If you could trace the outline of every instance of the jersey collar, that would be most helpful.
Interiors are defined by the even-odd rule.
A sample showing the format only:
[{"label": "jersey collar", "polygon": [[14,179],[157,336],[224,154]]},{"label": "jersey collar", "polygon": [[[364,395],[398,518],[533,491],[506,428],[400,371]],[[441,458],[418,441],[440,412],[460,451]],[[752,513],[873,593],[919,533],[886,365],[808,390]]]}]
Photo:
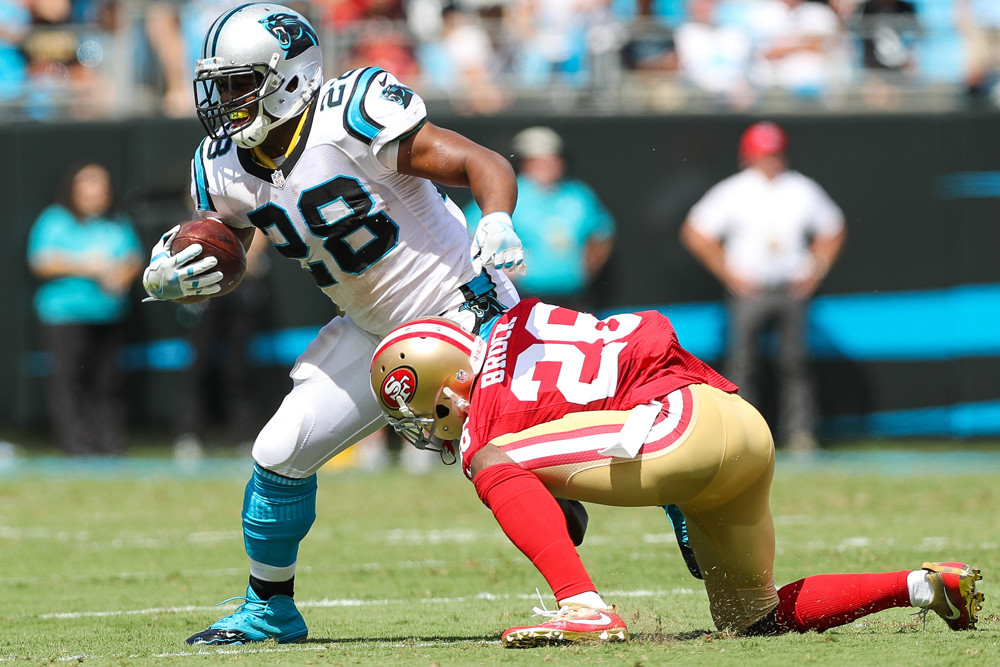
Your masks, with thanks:
[{"label": "jersey collar", "polygon": [[277,187],[282,188],[286,179],[297,163],[307,144],[313,120],[315,110],[317,105],[314,100],[302,117],[292,141],[292,147],[285,157],[280,166],[266,166],[257,161],[251,149],[238,148],[237,153],[241,165],[245,172],[261,180],[271,183]]}]

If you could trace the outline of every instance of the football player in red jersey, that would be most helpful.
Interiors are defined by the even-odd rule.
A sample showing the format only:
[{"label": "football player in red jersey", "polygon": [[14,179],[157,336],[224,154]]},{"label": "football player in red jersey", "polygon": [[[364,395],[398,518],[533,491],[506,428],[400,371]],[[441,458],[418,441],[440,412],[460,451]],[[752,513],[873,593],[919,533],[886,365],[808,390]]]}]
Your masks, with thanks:
[{"label": "football player in red jersey", "polygon": [[532,561],[552,588],[558,609],[535,611],[551,618],[536,625],[512,628],[503,633],[504,646],[521,647],[573,641],[626,641],[627,625],[599,594],[566,531],[565,520],[552,496],[617,506],[679,506],[687,519],[689,539],[702,573],[716,627],[739,634],[758,635],[825,630],[889,607],[913,606],[938,613],[955,630],[974,628],[984,595],[974,589],[980,570],[964,563],[924,563],[921,569],[881,573],[816,575],[776,588],[773,576],[775,536],[768,500],[775,459],[772,434],[759,412],[737,395],[737,387],[680,345],[669,319],[655,312],[627,313],[602,319],[528,299],[506,311],[483,338],[471,335],[444,318],[422,318],[393,329],[376,348],[371,367],[373,392],[395,428],[408,440],[460,456],[463,470],[512,542]]}]

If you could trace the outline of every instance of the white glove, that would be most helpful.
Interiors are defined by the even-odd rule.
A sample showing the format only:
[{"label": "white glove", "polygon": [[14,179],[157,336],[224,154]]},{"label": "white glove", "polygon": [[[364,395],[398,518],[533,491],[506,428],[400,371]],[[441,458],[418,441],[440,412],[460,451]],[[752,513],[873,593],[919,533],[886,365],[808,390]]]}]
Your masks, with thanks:
[{"label": "white glove", "polygon": [[210,256],[194,262],[202,250],[201,244],[192,244],[174,255],[170,255],[170,244],[180,229],[179,224],[161,236],[152,250],[150,263],[143,272],[143,285],[149,297],[142,302],[154,301],[175,300],[184,297],[215,294],[221,290],[219,283],[223,278],[222,272],[205,273],[217,265],[218,259]]},{"label": "white glove", "polygon": [[473,239],[470,253],[474,271],[477,275],[482,271],[483,263],[490,264],[497,269],[513,269],[516,273],[524,270],[524,252],[521,241],[515,232],[510,215],[505,212],[499,211],[482,216]]}]

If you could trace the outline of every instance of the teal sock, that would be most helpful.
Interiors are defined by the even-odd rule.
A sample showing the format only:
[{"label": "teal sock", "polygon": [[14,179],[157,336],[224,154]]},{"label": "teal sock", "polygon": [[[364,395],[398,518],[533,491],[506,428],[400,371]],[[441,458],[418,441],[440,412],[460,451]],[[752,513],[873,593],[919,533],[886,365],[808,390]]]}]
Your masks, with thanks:
[{"label": "teal sock", "polygon": [[243,509],[243,528],[246,552],[251,559],[269,566],[281,568],[290,566],[296,562],[299,543],[305,537],[316,517],[315,511],[317,483],[315,474],[303,479],[294,479],[281,476],[255,465],[253,474],[246,488]]}]

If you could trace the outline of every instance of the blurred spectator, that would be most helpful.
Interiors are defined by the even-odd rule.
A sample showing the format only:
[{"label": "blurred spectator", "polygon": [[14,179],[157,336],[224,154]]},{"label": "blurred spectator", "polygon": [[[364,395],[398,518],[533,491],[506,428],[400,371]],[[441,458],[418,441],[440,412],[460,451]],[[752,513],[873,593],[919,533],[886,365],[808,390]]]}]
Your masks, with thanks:
[{"label": "blurred spectator", "polygon": [[681,230],[681,242],[722,283],[728,294],[729,326],[728,377],[739,386],[742,397],[760,407],[760,353],[762,332],[774,328],[780,338],[777,348],[779,402],[777,435],[789,449],[805,452],[818,448],[815,432],[816,410],[806,345],[807,312],[811,297],[836,260],[845,239],[843,212],[815,181],[786,167],[786,133],[772,122],[752,124],[741,137],[739,151],[742,171],[713,186],[691,210]]},{"label": "blurred spectator", "polygon": [[813,1],[825,2],[841,19],[845,21],[855,14],[858,8],[865,0],[810,0]]},{"label": "blurred spectator", "polygon": [[775,88],[792,94],[800,98],[815,98],[827,93],[844,65],[844,32],[838,15],[825,4],[803,0],[761,0],[749,13],[747,18],[754,42],[755,60],[752,71],[752,82],[762,88]]},{"label": "blurred spectator", "polygon": [[862,64],[865,70],[863,91],[870,105],[879,108],[896,108],[901,104],[898,87],[904,83],[904,77],[914,69],[915,43],[921,32],[915,4],[906,0],[866,0],[860,7],[857,13],[858,25],[856,30],[862,41]]},{"label": "blurred spectator", "polygon": [[41,212],[30,231],[27,253],[30,270],[42,282],[35,296],[35,309],[42,326],[43,339],[51,356],[50,414],[58,439],[66,453],[73,455],[118,454],[122,451],[125,415],[118,355],[122,345],[126,318],[129,311],[129,292],[145,262],[142,247],[129,218],[115,209],[109,172],[102,165],[91,163],[71,170],[56,202]]},{"label": "blurred spectator", "polygon": [[501,73],[497,51],[479,15],[463,9],[450,2],[442,8],[439,37],[421,45],[419,53],[420,63],[426,87],[453,95],[453,103],[458,111],[470,114],[493,114],[507,107],[509,100],[498,80]]},{"label": "blurred spectator", "polygon": [[[547,302],[590,312],[596,311],[593,281],[605,265],[613,248],[615,229],[614,219],[591,188],[584,182],[566,177],[566,168],[561,137],[549,127],[530,127],[515,135],[512,147],[518,170],[518,200],[512,219],[525,250],[526,273],[512,276],[522,296],[536,296]],[[476,231],[481,214],[474,202],[465,208],[471,235]]]},{"label": "blurred spectator", "polygon": [[316,7],[319,14],[319,23],[325,27],[340,30],[355,26],[359,23],[371,20],[380,20],[402,21],[406,18],[402,0],[313,0],[311,4]]},{"label": "blurred spectator", "polygon": [[255,435],[263,424],[258,422],[266,412],[256,401],[257,391],[256,375],[248,353],[248,347],[253,335],[264,329],[267,320],[269,295],[267,281],[270,259],[265,253],[270,243],[258,229],[247,255],[247,271],[242,282],[236,290],[229,294],[191,305],[177,305],[177,322],[187,330],[193,353],[192,362],[181,376],[177,415],[177,437],[174,444],[174,456],[180,459],[199,458],[210,441],[208,433],[212,415],[221,415],[225,422],[225,432],[232,435],[235,444],[248,455]]},{"label": "blurred spectator", "polygon": [[20,97],[24,90],[24,86],[28,75],[27,64],[22,52],[22,45],[31,28],[31,14],[26,5],[26,0],[0,0],[0,102],[6,102]]},{"label": "blurred spectator", "polygon": [[608,98],[615,95],[622,80],[624,48],[629,38],[628,27],[613,9],[613,0],[592,0],[592,6],[588,14],[584,36],[586,51],[585,69],[591,92],[591,101],[600,107],[610,108],[614,105]]},{"label": "blurred spectator", "polygon": [[688,0],[687,5],[689,19],[677,28],[676,45],[681,74],[684,79],[730,107],[737,108],[747,108],[754,100],[754,93],[748,81],[748,73],[752,52],[752,44],[748,33],[736,26],[719,24],[717,17],[717,0]]},{"label": "blurred spectator", "polygon": [[29,84],[21,101],[21,107],[25,116],[36,121],[50,121],[57,117],[61,103],[67,108],[71,108],[76,101],[73,97],[74,91],[70,85],[69,68],[75,66],[76,56],[76,37],[71,31],[54,28],[35,29],[25,38],[23,51],[26,58]]},{"label": "blurred spectator", "polygon": [[966,91],[970,98],[977,101],[992,95],[995,104],[1000,105],[1000,88],[997,84],[1000,77],[1000,0],[956,0],[957,23],[965,41],[965,63],[964,80]]},{"label": "blurred spectator", "polygon": [[[33,27],[21,46],[27,60],[28,84],[24,89],[21,104],[24,114],[33,120],[44,121],[68,118],[75,120],[89,120],[106,116],[115,107],[114,86],[109,79],[104,53],[111,31],[116,28],[114,7],[111,2],[103,1],[81,6],[79,18],[70,2],[62,0],[29,0]],[[88,23],[79,23],[84,17]]]},{"label": "blurred spectator", "polygon": [[71,0],[28,0],[27,5],[31,12],[33,24],[38,25],[62,25],[72,21],[73,13],[73,9]]},{"label": "blurred spectator", "polygon": [[585,34],[596,13],[603,17],[603,4],[598,0],[512,0],[510,7],[509,33],[515,58],[513,68],[522,85],[535,89],[553,86],[559,88],[583,86],[587,81]]},{"label": "blurred spectator", "polygon": [[673,32],[669,25],[653,11],[653,0],[636,0],[636,14],[627,27],[627,36],[621,52],[623,65],[628,71],[649,72],[675,72],[677,68],[677,56],[675,49]]},{"label": "blurred spectator", "polygon": [[860,32],[862,40],[863,66],[870,70],[885,70],[900,71],[911,68],[913,62],[913,42],[920,29],[918,24],[916,5],[906,0],[866,0],[860,7]]},{"label": "blurred spectator", "polygon": [[378,66],[401,79],[418,81],[420,72],[409,38],[398,26],[402,24],[383,19],[373,19],[365,22],[356,30],[347,62],[342,64],[344,70],[367,66]]},{"label": "blurred spectator", "polygon": [[192,81],[193,63],[187,62],[188,51],[182,29],[181,11],[184,4],[182,0],[155,0],[145,5],[145,30],[147,39],[156,60],[162,79],[161,111],[168,117],[179,117],[192,116],[194,112],[194,102]]}]

